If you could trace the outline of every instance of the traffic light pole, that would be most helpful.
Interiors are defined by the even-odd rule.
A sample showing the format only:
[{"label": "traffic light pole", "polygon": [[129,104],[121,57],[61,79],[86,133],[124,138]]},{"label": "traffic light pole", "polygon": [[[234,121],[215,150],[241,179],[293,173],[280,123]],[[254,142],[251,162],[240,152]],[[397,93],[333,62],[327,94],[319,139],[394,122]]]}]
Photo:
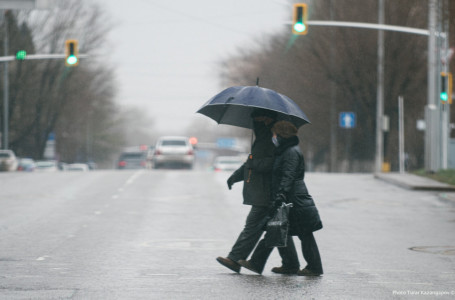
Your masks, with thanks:
[{"label": "traffic light pole", "polygon": [[[8,74],[9,72],[8,67],[8,62],[4,62],[4,95],[3,102],[3,124],[2,145],[2,149],[8,149],[9,144],[8,137],[9,127],[8,129],[9,123],[8,117],[9,107],[9,87]],[[8,49],[9,45],[8,40],[8,23],[6,17],[5,13],[2,12],[3,21],[4,25],[4,55],[7,56],[8,54]]]},{"label": "traffic light pole", "polygon": [[[64,54],[35,54],[29,55],[27,54],[25,58],[22,60],[32,60],[51,59],[61,59],[66,57],[66,55]],[[15,56],[2,56],[4,57],[0,57],[0,62],[4,62],[13,61],[17,60]],[[78,57],[83,58],[87,58],[90,56],[86,54],[79,54]]]},{"label": "traffic light pole", "polygon": [[[326,26],[349,27],[381,30],[378,39],[378,86],[377,99],[376,134],[376,146],[375,171],[380,172],[382,167],[383,157],[383,138],[382,134],[383,106],[383,86],[381,77],[383,76],[381,57],[381,34],[382,30],[408,33],[428,36],[428,103],[425,109],[426,130],[425,131],[425,167],[426,171],[433,172],[438,170],[441,165],[441,137],[439,128],[440,124],[440,116],[439,101],[437,101],[437,89],[436,84],[438,76],[436,76],[436,38],[447,38],[445,33],[441,31],[437,32],[436,27],[437,12],[436,9],[436,0],[429,0],[429,30],[399,26],[385,25],[381,23],[381,15],[379,15],[379,24],[355,22],[323,21],[306,21],[309,26]],[[381,14],[382,7],[378,13]]]},{"label": "traffic light pole", "polygon": [[[9,86],[8,65],[10,61],[17,60],[15,56],[7,56],[8,42],[7,33],[7,29],[5,29],[5,35],[4,50],[5,56],[0,57],[0,62],[4,62],[4,77],[3,112],[3,121],[2,144],[2,149],[9,149],[9,117],[8,113],[9,109]],[[28,55],[22,60],[30,60],[53,59],[65,59],[67,54],[31,54],[33,55]],[[79,54],[78,57],[82,58],[86,58],[89,56],[86,54]]]}]

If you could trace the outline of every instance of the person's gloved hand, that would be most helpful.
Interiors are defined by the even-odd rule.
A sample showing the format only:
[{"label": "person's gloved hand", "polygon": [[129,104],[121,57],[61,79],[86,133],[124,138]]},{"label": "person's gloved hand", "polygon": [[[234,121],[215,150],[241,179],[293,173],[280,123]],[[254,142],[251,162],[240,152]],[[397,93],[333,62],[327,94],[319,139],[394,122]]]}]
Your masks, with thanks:
[{"label": "person's gloved hand", "polygon": [[227,184],[230,191],[232,189],[232,185],[235,183],[233,178],[234,177],[230,176],[227,181]]},{"label": "person's gloved hand", "polygon": [[283,193],[279,193],[275,195],[274,200],[274,204],[275,208],[277,208],[281,206],[283,202],[286,203],[286,197]]}]

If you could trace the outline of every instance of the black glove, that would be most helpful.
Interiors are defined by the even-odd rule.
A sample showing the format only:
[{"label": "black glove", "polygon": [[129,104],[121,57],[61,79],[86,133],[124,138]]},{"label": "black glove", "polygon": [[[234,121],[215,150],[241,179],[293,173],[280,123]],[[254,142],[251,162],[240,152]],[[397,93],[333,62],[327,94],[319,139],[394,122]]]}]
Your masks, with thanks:
[{"label": "black glove", "polygon": [[275,195],[274,200],[274,204],[275,208],[277,208],[281,206],[283,202],[286,203],[286,197],[283,193],[279,193]]},{"label": "black glove", "polygon": [[233,178],[232,176],[228,178],[227,183],[229,190],[233,189],[232,188],[232,185],[235,183]]}]

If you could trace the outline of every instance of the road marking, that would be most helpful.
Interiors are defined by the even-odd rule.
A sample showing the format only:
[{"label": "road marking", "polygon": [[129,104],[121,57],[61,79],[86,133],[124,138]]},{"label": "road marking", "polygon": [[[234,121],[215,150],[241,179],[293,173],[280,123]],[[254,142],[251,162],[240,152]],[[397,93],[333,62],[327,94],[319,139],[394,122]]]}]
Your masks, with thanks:
[{"label": "road marking", "polygon": [[126,181],[125,186],[128,185],[132,184],[143,172],[141,171],[142,170],[138,171],[135,173]]},{"label": "road marking", "polygon": [[162,239],[158,240],[145,241],[137,246],[142,247],[164,249],[192,250],[196,249],[201,250],[217,250],[225,248],[226,240],[214,239]]},{"label": "road marking", "polygon": [[364,272],[396,272],[413,273],[420,273],[415,271],[410,270],[388,269],[359,269],[359,271]]},{"label": "road marking", "polygon": [[419,285],[428,285],[433,286],[433,283],[427,282],[413,282],[395,281],[391,282],[383,281],[368,281],[368,283],[373,284],[402,284]]},{"label": "road marking", "polygon": [[[118,188],[118,193],[120,193],[124,192],[126,186],[127,186],[133,183],[143,172],[142,170],[139,170],[129,177],[125,183],[122,187]],[[120,197],[118,196],[120,195],[116,194],[112,196],[112,199],[116,199]]]},{"label": "road marking", "polygon": [[35,260],[39,261],[43,261],[47,259],[48,258],[50,257],[46,255],[45,256],[39,257]]},{"label": "road marking", "polygon": [[143,274],[143,276],[178,276],[178,274]]}]

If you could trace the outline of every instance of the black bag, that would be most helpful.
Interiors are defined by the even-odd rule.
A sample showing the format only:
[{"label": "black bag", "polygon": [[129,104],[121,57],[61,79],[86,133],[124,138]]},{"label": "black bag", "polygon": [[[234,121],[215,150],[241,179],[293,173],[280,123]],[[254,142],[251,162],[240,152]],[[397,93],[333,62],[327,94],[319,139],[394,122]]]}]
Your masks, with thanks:
[{"label": "black bag", "polygon": [[283,203],[280,207],[277,208],[274,216],[267,222],[266,227],[266,233],[264,238],[266,247],[287,247],[287,240],[289,225],[289,213],[290,207],[293,207],[292,203],[288,204]]}]

